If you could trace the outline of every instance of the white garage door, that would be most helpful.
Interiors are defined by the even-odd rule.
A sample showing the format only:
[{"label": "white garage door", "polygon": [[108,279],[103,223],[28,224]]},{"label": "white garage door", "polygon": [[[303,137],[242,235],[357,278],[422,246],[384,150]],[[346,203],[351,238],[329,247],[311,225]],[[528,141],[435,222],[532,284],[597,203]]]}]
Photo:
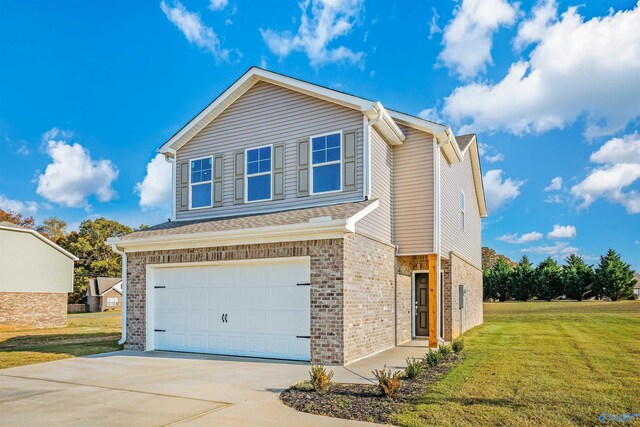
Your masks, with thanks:
[{"label": "white garage door", "polygon": [[280,258],[252,263],[223,263],[213,266],[164,268],[156,268],[152,276],[154,297],[154,349],[177,351],[302,360],[310,360],[310,266],[308,258]]}]

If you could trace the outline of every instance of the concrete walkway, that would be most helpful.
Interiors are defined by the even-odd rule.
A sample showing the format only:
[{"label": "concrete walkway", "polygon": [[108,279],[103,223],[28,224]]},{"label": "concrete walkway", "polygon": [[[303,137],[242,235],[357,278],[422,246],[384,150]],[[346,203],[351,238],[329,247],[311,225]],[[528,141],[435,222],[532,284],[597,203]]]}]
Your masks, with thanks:
[{"label": "concrete walkway", "polygon": [[[158,426],[172,425],[279,426],[363,426],[368,424],[301,413],[288,408],[278,400],[279,393],[290,385],[308,377],[309,363],[164,352],[142,352],[122,351],[118,352],[0,370],[0,426],[33,425],[65,426],[82,425],[113,425]],[[334,381],[366,383],[373,380],[370,370],[382,368],[403,369],[405,357],[422,357],[426,348],[409,345],[394,348],[344,367],[335,367]]]}]

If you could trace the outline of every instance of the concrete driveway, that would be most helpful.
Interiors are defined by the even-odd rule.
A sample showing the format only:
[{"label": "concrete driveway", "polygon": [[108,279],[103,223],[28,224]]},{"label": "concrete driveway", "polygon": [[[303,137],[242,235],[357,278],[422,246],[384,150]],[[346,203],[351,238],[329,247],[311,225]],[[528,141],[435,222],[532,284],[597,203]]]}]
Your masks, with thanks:
[{"label": "concrete driveway", "polygon": [[[0,426],[45,425],[126,425],[144,426],[189,425],[216,425],[235,426],[250,425],[273,426],[363,426],[368,424],[301,413],[288,408],[278,400],[278,394],[288,386],[308,377],[309,364],[305,363],[164,352],[140,352],[122,351],[118,352],[0,370]],[[334,382],[364,382],[371,381],[371,370],[385,365],[398,369],[402,368],[406,357],[424,355],[424,348],[408,346],[395,348],[343,368],[335,368]]]}]

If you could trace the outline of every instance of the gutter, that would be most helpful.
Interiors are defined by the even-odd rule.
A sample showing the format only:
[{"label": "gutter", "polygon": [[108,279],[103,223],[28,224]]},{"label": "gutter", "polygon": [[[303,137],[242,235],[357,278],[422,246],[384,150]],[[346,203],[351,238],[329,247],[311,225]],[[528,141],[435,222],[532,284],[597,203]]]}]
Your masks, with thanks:
[{"label": "gutter", "polygon": [[441,182],[441,172],[440,149],[443,146],[452,142],[452,135],[449,129],[444,131],[447,138],[443,141],[438,141],[437,137],[434,146],[434,210],[435,214],[434,223],[434,249],[436,253],[436,294],[438,310],[436,316],[437,333],[436,334],[439,340],[443,337],[440,336],[441,326],[441,310],[444,310],[440,303],[441,298],[440,294],[442,290],[441,269]]},{"label": "gutter", "polygon": [[123,345],[126,340],[126,326],[127,294],[127,255],[124,251],[120,251],[117,247],[116,243],[111,244],[111,249],[122,256],[122,329],[122,333],[121,338],[118,342],[119,345]]},{"label": "gutter", "polygon": [[171,150],[173,151],[173,157],[167,154],[164,154],[165,161],[171,164],[172,169],[171,186],[171,203],[172,201],[171,210],[171,221],[175,221],[176,217],[176,157],[175,150]]}]

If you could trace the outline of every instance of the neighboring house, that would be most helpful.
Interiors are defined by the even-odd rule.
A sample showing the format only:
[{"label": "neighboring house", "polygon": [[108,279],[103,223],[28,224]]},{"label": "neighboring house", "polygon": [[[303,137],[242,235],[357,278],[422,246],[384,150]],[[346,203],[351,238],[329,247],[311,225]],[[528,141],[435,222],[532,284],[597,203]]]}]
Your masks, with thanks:
[{"label": "neighboring house", "polygon": [[122,278],[97,277],[90,279],[87,288],[87,304],[89,312],[97,312],[113,310],[120,310],[122,303]]},{"label": "neighboring house", "polygon": [[44,328],[53,327],[64,327],[67,323],[67,305],[68,293],[73,291],[74,262],[77,258],[36,231],[7,222],[0,222],[0,326]]},{"label": "neighboring house", "polygon": [[636,299],[640,299],[640,275],[639,273],[635,273],[634,275],[636,282],[636,283],[634,287],[634,294],[636,298]]},{"label": "neighboring house", "polygon": [[455,137],[447,126],[383,108],[382,104],[253,67],[159,149],[173,165],[173,204],[172,221],[107,241],[126,256],[123,264],[126,348],[140,350],[154,349],[304,360],[326,364],[346,364],[416,338],[428,339],[431,346],[450,340],[482,321],[481,220],[486,214],[477,141],[474,135]]}]

